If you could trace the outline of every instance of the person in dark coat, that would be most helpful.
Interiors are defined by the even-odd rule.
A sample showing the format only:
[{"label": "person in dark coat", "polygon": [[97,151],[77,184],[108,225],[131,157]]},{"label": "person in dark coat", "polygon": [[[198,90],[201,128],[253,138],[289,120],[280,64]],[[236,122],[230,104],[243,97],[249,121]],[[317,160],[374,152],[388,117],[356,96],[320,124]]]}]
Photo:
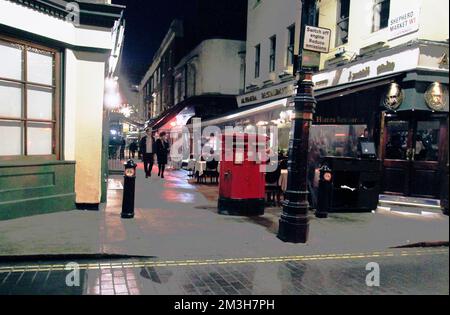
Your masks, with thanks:
[{"label": "person in dark coat", "polygon": [[152,170],[154,163],[154,156],[156,152],[155,137],[154,139],[153,131],[150,129],[146,129],[146,136],[145,136],[141,139],[139,147],[142,159],[144,163],[144,170],[147,178],[151,177]]},{"label": "person in dark coat", "polygon": [[120,151],[120,160],[124,160],[125,158],[125,156],[126,142],[124,138],[121,140]]},{"label": "person in dark coat", "polygon": [[130,143],[129,148],[129,153],[130,159],[134,159],[136,156],[136,152],[138,149],[138,143],[137,145],[136,140],[134,140],[134,141]]},{"label": "person in dark coat", "polygon": [[156,141],[156,151],[158,162],[158,176],[164,179],[164,175],[165,167],[168,163],[168,156],[170,147],[167,139],[167,135],[165,131],[160,134],[160,138]]}]

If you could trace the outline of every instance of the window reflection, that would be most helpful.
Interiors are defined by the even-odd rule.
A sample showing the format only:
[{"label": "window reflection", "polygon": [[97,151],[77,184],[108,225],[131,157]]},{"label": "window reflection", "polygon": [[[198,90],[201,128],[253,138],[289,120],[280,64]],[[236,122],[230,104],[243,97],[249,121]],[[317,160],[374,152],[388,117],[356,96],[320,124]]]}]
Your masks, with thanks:
[{"label": "window reflection", "polygon": [[320,157],[330,156],[341,157],[357,157],[358,151],[358,138],[364,136],[367,126],[365,125],[321,125],[319,126],[312,126],[310,133],[310,154]]},{"label": "window reflection", "polygon": [[402,160],[406,160],[407,156],[409,129],[409,122],[405,121],[392,121],[388,123],[387,129],[388,131],[388,141],[386,147],[386,152],[385,159]]},{"label": "window reflection", "polygon": [[415,161],[438,161],[439,145],[440,125],[439,121],[425,121],[421,122],[418,122],[417,129],[416,137],[415,156]]}]

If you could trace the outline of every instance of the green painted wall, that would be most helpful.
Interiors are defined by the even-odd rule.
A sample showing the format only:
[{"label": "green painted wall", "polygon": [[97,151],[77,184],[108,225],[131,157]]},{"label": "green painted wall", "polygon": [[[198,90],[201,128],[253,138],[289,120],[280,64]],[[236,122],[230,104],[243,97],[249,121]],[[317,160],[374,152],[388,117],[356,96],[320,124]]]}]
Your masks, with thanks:
[{"label": "green painted wall", "polygon": [[6,220],[21,217],[47,213],[72,210],[75,209],[75,191],[74,187],[75,173],[75,162],[54,161],[44,162],[12,162],[0,162],[0,220]]}]

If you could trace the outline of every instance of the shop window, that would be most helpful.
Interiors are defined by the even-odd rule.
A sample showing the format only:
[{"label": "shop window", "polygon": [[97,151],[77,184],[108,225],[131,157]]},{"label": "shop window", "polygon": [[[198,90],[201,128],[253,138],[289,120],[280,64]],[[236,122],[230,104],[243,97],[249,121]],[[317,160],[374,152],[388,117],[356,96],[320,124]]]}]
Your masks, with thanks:
[{"label": "shop window", "polygon": [[261,45],[257,45],[255,48],[255,78],[259,78],[260,74],[260,67],[261,49]]},{"label": "shop window", "polygon": [[269,72],[275,72],[276,66],[276,56],[277,40],[276,36],[274,36],[270,38],[270,45],[269,64]]},{"label": "shop window", "polygon": [[295,56],[294,52],[295,46],[295,24],[288,28],[288,38],[287,57],[287,65],[289,66],[294,65],[295,59],[294,61]]},{"label": "shop window", "polygon": [[367,125],[312,125],[310,132],[310,155],[314,155],[314,157],[311,161],[319,162],[321,157],[329,156],[340,157],[350,157],[352,158],[357,157],[358,151],[358,139],[363,136],[366,129],[367,129]]},{"label": "shop window", "polygon": [[386,147],[385,159],[392,160],[403,160],[407,159],[408,155],[408,150],[409,126],[409,121],[389,121],[387,124],[387,129],[388,137]]},{"label": "shop window", "polygon": [[390,13],[390,0],[374,0],[373,13],[373,15],[372,32],[376,32],[385,28],[388,26]]},{"label": "shop window", "polygon": [[51,158],[56,158],[58,154],[58,148],[57,129],[58,125],[57,116],[57,92],[58,84],[56,76],[59,57],[56,51],[43,47],[39,47],[26,43],[0,38],[0,134],[8,136],[0,136],[0,159],[37,156]]},{"label": "shop window", "polygon": [[340,46],[348,43],[349,27],[350,2],[350,0],[339,0],[338,3],[338,14],[337,18],[336,37],[336,46]]},{"label": "shop window", "polygon": [[417,124],[416,140],[415,151],[415,161],[427,161],[434,162],[439,161],[439,152],[440,130],[440,121],[419,121]]}]

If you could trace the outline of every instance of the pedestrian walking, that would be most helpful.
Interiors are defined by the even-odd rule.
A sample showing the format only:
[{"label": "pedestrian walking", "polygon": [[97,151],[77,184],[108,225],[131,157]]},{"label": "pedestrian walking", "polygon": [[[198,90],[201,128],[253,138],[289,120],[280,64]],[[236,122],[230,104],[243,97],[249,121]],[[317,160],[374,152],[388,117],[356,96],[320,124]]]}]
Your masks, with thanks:
[{"label": "pedestrian walking", "polygon": [[125,160],[125,156],[126,142],[124,138],[122,138],[120,146],[120,160]]},{"label": "pedestrian walking", "polygon": [[136,140],[134,140],[130,143],[129,147],[130,159],[135,159],[136,155],[136,151],[138,150],[138,143],[137,145]]},{"label": "pedestrian walking", "polygon": [[149,129],[146,129],[146,136],[145,136],[141,139],[139,147],[141,155],[144,165],[144,170],[147,178],[151,177],[151,175],[154,163],[155,147],[155,140],[154,135],[152,129],[147,128]]},{"label": "pedestrian walking", "polygon": [[156,142],[156,151],[158,162],[158,175],[162,178],[164,178],[164,174],[165,168],[168,162],[168,157],[170,146],[167,137],[167,133],[165,132],[161,132],[160,137]]}]

